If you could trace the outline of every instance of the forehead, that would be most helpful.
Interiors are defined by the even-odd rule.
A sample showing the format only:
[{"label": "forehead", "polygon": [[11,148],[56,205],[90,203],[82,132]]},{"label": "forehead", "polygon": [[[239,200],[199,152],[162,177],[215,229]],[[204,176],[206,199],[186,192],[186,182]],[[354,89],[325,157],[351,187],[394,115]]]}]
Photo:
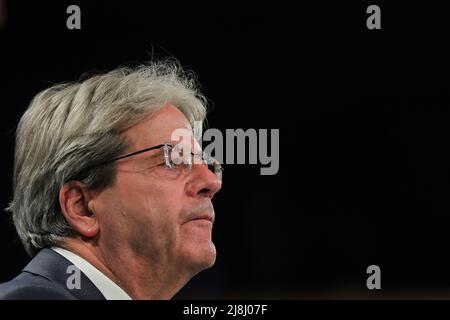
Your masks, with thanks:
[{"label": "forehead", "polygon": [[184,129],[183,131],[192,135],[192,128],[188,120],[180,110],[171,104],[166,104],[156,112],[146,117],[142,121],[123,132],[123,134],[129,142],[131,148],[144,148],[155,145],[173,142],[171,138],[174,132],[177,132],[177,129]]}]

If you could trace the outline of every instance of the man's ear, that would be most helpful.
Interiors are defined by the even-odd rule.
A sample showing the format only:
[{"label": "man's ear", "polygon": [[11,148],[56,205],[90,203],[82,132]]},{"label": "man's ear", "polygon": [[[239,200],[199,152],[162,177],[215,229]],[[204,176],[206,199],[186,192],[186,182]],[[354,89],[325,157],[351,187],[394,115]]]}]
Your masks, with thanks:
[{"label": "man's ear", "polygon": [[99,227],[97,218],[94,212],[89,207],[90,195],[87,191],[85,185],[79,181],[70,181],[62,186],[59,193],[59,201],[62,212],[67,221],[74,229],[77,232],[83,236],[89,238],[96,236],[99,231]]}]

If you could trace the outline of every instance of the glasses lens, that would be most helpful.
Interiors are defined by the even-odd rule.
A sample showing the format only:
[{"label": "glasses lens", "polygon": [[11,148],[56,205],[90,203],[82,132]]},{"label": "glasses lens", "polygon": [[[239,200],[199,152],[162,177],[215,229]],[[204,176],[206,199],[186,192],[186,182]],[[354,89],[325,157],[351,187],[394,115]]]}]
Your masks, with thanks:
[{"label": "glasses lens", "polygon": [[190,161],[191,159],[185,155],[184,155],[183,150],[184,149],[178,146],[171,147],[173,146],[169,146],[169,150],[168,155],[169,153],[168,159],[171,168],[176,168],[181,166],[184,165],[190,166]]},{"label": "glasses lens", "polygon": [[183,148],[179,147],[166,146],[164,149],[164,155],[166,163],[169,168],[178,168],[182,166],[187,167],[190,171],[193,164],[202,164],[207,166],[209,170],[215,174],[222,181],[223,170],[222,166],[219,161],[211,157],[207,154],[203,152],[203,154],[195,154],[187,152],[183,153]]}]

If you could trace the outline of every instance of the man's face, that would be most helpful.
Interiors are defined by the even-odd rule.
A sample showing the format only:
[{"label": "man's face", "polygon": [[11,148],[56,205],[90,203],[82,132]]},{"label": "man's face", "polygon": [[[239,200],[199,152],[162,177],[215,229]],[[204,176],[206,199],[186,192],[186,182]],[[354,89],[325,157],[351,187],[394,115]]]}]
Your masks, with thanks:
[{"label": "man's face", "polygon": [[[200,164],[192,165],[192,171],[172,169],[165,167],[162,151],[157,149],[116,161],[117,175],[115,185],[99,193],[95,200],[94,206],[100,227],[99,243],[111,253],[126,252],[128,256],[165,268],[166,272],[177,270],[194,274],[214,264],[216,252],[211,236],[213,223],[205,217],[215,217],[211,200],[213,196],[221,187],[221,181],[205,166]],[[182,112],[172,105],[168,104],[152,115],[123,133],[130,145],[126,152],[131,152],[165,143],[170,143],[175,145],[177,141],[171,141],[172,133],[177,129],[183,128],[192,132],[191,126]],[[198,150],[199,146],[191,134],[192,150]]]}]

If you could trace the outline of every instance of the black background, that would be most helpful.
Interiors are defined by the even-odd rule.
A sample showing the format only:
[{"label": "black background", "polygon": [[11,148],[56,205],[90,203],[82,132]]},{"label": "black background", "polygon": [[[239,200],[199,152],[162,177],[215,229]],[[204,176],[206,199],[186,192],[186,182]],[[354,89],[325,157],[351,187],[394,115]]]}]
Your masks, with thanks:
[{"label": "black background", "polygon": [[[196,73],[206,96],[211,100],[212,111],[208,117],[209,127],[221,129],[280,128],[280,170],[276,176],[260,176],[258,165],[226,165],[223,189],[215,198],[216,217],[214,239],[218,252],[216,266],[195,277],[176,297],[181,298],[407,298],[450,297],[449,138],[449,42],[450,5],[442,2],[343,2],[305,1],[289,5],[278,2],[223,2],[81,1],[29,1],[7,1],[7,22],[0,31],[0,92],[2,152],[1,206],[6,207],[10,199],[15,126],[33,96],[54,83],[76,80],[87,71],[106,71],[121,65],[172,56]],[[6,213],[0,219],[0,281],[10,280],[29,260]],[[382,290],[370,291],[366,288],[366,267],[372,264],[380,265]],[[371,3],[381,6],[382,30],[368,30],[366,9]],[[66,9],[71,3],[81,6],[81,30],[68,30]]]}]

